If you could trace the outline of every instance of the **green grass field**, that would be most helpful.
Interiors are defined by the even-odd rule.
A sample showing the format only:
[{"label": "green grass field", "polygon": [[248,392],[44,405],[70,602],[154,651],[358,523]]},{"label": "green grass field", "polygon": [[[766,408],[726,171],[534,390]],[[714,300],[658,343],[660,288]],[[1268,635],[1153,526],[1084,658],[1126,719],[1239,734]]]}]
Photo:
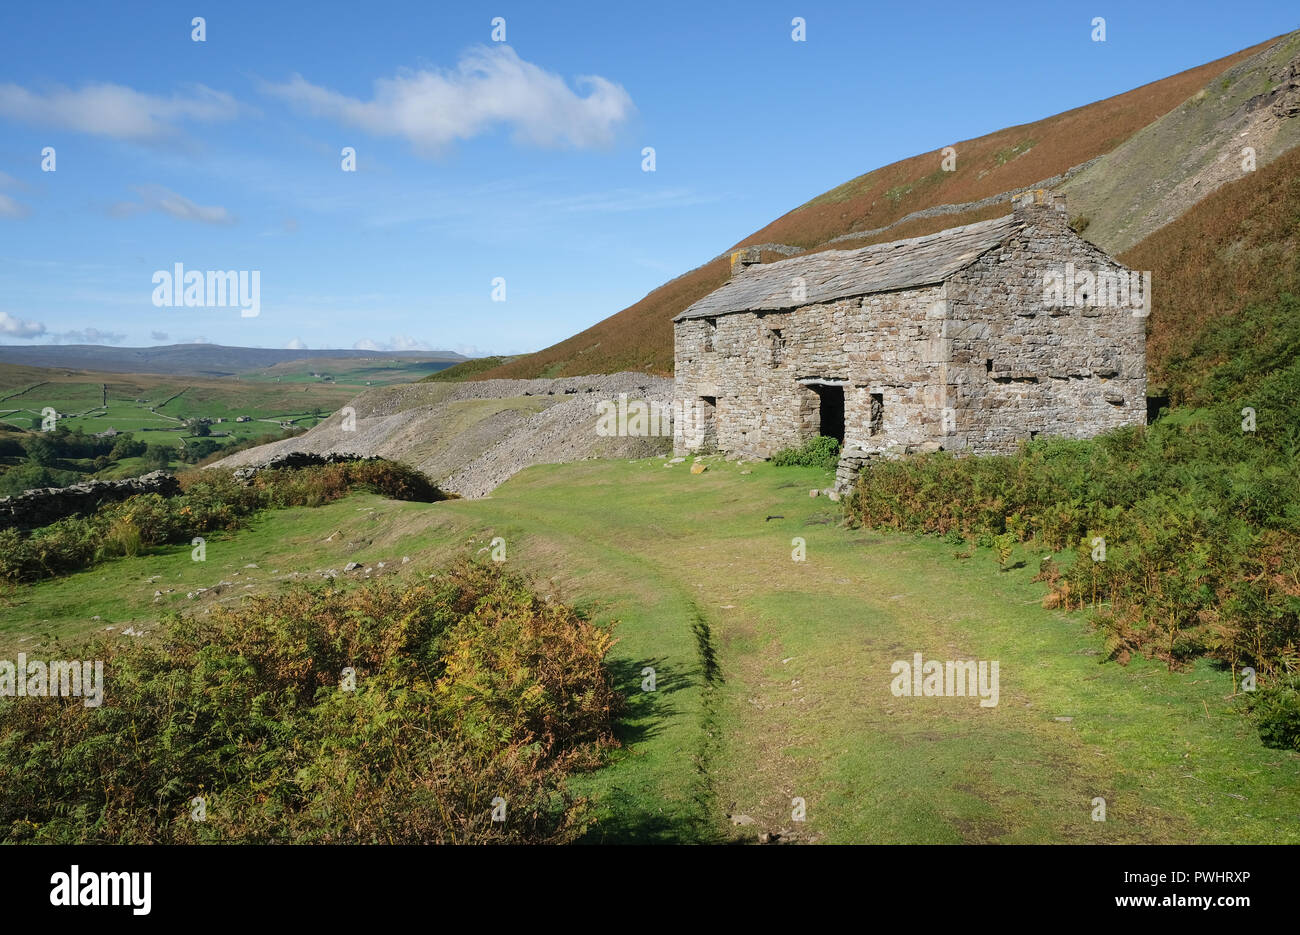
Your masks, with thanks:
[{"label": "green grass field", "polygon": [[[307,429],[371,386],[412,382],[449,365],[444,362],[393,360],[359,362],[321,359],[289,362],[231,377],[98,373],[0,364],[0,421],[28,430],[46,406],[66,415],[59,423],[93,433],[112,427],[121,432],[130,431],[153,443],[175,442],[176,434],[166,431],[187,420],[202,417],[227,420],[212,427],[214,432],[224,432],[236,440],[276,431],[283,420]],[[248,416],[254,421],[238,423],[236,417]]]},{"label": "green grass field", "polygon": [[[455,555],[487,549],[494,536],[506,539],[507,564],[535,576],[542,594],[553,594],[614,627],[613,671],[632,703],[620,729],[624,746],[609,766],[574,780],[599,816],[591,840],[747,840],[765,831],[808,842],[1299,842],[1300,754],[1264,748],[1233,698],[1230,675],[1203,663],[1184,673],[1142,660],[1125,667],[1101,661],[1100,641],[1081,615],[1041,609],[1042,586],[1030,580],[1039,556],[1019,549],[1005,573],[986,550],[961,559],[959,548],[937,540],[844,528],[838,505],[807,494],[829,478],[815,469],[710,462],[705,474],[652,459],[535,467],[518,475],[485,500],[417,504],[358,494],[330,505],[263,514],[252,529],[207,542],[206,562],[192,562],[190,547],[172,547],[2,595],[0,641],[5,652],[44,653],[102,626],[149,632],[166,609],[201,612],[212,603],[309,579],[357,560],[372,574],[427,575]],[[890,666],[917,651],[927,659],[999,661],[1000,703],[986,709],[973,697],[894,697]],[[645,668],[655,668],[657,691],[640,691]],[[806,561],[791,560],[793,538],[806,541]],[[1097,797],[1106,801],[1106,821],[1091,820]],[[806,821],[791,820],[796,797],[806,804]]]},{"label": "green grass field", "polygon": [[[366,361],[316,359],[293,361],[231,377],[101,373],[0,364],[0,422],[28,431],[49,407],[59,413],[59,425],[95,435],[111,428],[120,433],[131,432],[139,442],[175,448],[197,436],[181,430],[190,419],[210,418],[211,439],[223,445],[231,445],[270,434],[280,435],[287,424],[306,431],[370,387],[410,382],[447,367],[449,363],[398,359]],[[129,476],[138,469],[137,459],[126,459],[96,473],[91,465],[59,464],[60,469],[75,469],[107,479]],[[22,458],[7,458],[0,466],[19,464]],[[178,469],[182,463],[174,458],[168,466]]]}]

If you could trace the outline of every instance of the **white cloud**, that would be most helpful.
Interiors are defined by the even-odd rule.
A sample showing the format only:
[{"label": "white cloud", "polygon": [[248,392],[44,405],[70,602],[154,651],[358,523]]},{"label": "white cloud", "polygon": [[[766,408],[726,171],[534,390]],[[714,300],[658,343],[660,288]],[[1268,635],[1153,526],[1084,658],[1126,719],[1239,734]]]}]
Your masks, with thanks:
[{"label": "white cloud", "polygon": [[468,358],[476,358],[488,356],[492,356],[492,352],[487,351],[480,349],[477,345],[461,344],[456,344],[450,349],[454,352]]},{"label": "white cloud", "polygon": [[0,116],[31,123],[124,140],[141,141],[156,141],[176,134],[174,122],[185,120],[207,121],[228,120],[235,117],[240,109],[232,96],[200,85],[185,93],[165,97],[141,92],[121,85],[102,83],[87,85],[81,89],[55,88],[47,93],[33,92],[14,84],[0,84]]},{"label": "white cloud", "polygon": [[159,331],[151,331],[150,336],[151,339],[158,342],[165,342],[169,340],[169,336],[167,333]]},{"label": "white cloud", "polygon": [[285,346],[286,349],[307,349],[307,345],[299,338],[294,338],[288,342]]},{"label": "white cloud", "polygon": [[427,342],[421,341],[409,336],[400,335],[392,338],[389,344],[389,349],[400,351],[413,351],[415,350],[424,351],[433,350]]},{"label": "white cloud", "polygon": [[0,333],[11,337],[28,338],[40,336],[46,333],[46,326],[39,322],[21,320],[12,316],[5,312],[0,312]]},{"label": "white cloud", "polygon": [[126,217],[150,211],[159,211],[178,219],[216,225],[232,225],[237,220],[222,206],[203,206],[161,186],[153,185],[131,186],[140,198],[139,202],[120,202],[110,208],[109,213],[115,217]]},{"label": "white cloud", "polygon": [[15,219],[22,219],[28,215],[29,209],[24,205],[16,201],[10,196],[0,193],[0,218]]},{"label": "white cloud", "polygon": [[434,349],[427,342],[416,339],[410,336],[399,335],[391,337],[388,341],[379,342],[369,339],[363,339],[354,343],[353,349],[377,351],[429,351]]},{"label": "white cloud", "polygon": [[512,128],[515,142],[543,146],[593,147],[611,144],[616,126],[626,120],[636,108],[624,87],[599,76],[581,76],[575,81],[579,94],[560,76],[520,58],[509,46],[469,49],[453,69],[402,71],[392,78],[376,79],[372,100],[364,101],[311,83],[298,74],[283,84],[263,84],[264,91],[308,112],[372,134],[405,138],[420,152],[431,155],[455,141],[473,138],[501,125]]}]

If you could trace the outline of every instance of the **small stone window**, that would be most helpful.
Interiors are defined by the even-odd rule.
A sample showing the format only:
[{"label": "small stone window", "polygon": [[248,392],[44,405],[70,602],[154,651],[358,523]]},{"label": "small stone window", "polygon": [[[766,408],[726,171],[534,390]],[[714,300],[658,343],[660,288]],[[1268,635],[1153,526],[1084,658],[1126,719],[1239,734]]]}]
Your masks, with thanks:
[{"label": "small stone window", "polygon": [[705,326],[704,343],[703,351],[710,352],[715,350],[714,344],[717,322],[716,318],[706,318],[702,320]]},{"label": "small stone window", "polygon": [[777,367],[782,363],[785,344],[782,330],[778,329],[771,329],[769,333],[770,335],[770,349],[771,353],[770,364],[773,368]]},{"label": "small stone window", "polygon": [[879,393],[871,393],[870,398],[869,435],[874,436],[880,433],[883,423],[883,394]]}]

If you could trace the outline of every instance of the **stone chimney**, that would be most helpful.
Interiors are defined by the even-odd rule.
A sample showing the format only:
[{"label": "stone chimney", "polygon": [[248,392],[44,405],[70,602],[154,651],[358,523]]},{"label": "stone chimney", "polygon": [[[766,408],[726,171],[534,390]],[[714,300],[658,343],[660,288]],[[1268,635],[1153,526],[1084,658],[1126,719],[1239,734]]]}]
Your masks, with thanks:
[{"label": "stone chimney", "polygon": [[1016,219],[1028,224],[1057,228],[1068,226],[1066,199],[1064,194],[1041,189],[1033,189],[1021,193],[1013,197],[1013,213]]},{"label": "stone chimney", "polygon": [[733,278],[737,275],[761,263],[760,254],[760,248],[756,246],[750,246],[731,252],[731,274]]}]

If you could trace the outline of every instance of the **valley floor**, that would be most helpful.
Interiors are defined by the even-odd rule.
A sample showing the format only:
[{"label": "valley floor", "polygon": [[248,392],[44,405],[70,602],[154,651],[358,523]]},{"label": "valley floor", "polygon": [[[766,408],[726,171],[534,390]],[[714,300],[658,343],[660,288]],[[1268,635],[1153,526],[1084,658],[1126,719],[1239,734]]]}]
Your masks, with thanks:
[{"label": "valley floor", "polygon": [[[173,547],[0,595],[0,645],[4,653],[41,652],[100,627],[149,631],[169,608],[192,610],[337,569],[340,578],[380,574],[425,575],[456,555],[483,551],[503,537],[507,563],[536,577],[540,588],[615,626],[613,664],[631,706],[622,726],[623,747],[612,764],[573,783],[594,805],[593,841],[728,841],[774,834],[787,841],[911,843],[1144,842],[1300,842],[1300,754],[1264,748],[1232,697],[1231,676],[1205,663],[1178,674],[1141,659],[1125,667],[1102,661],[1099,639],[1081,614],[1041,609],[1042,585],[1030,581],[1040,555],[1018,548],[1011,571],[1000,572],[989,553],[930,539],[844,528],[838,505],[807,493],[829,484],[823,471],[710,461],[705,474],[650,458],[533,467],[482,499],[419,505],[359,494],[327,506],[263,513],[251,530],[207,542],[206,562],[193,562],[190,547]],[[976,697],[895,697],[891,664],[920,652],[925,659],[999,661],[997,707],[982,707]],[[806,560],[792,561],[795,537],[806,541]],[[641,691],[646,668],[654,668],[656,691]],[[1105,800],[1105,821],[1094,821],[1099,798]],[[807,819],[792,820],[799,799]]]}]

